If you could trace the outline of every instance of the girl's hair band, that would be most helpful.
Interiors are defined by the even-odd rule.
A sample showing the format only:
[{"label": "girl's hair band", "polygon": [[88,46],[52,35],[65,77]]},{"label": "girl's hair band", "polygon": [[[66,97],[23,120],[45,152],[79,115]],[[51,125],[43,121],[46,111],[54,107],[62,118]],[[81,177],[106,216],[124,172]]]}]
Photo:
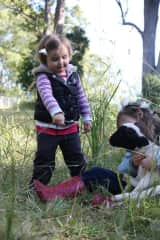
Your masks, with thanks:
[{"label": "girl's hair band", "polygon": [[38,51],[40,54],[47,55],[47,51],[46,48],[43,48]]}]

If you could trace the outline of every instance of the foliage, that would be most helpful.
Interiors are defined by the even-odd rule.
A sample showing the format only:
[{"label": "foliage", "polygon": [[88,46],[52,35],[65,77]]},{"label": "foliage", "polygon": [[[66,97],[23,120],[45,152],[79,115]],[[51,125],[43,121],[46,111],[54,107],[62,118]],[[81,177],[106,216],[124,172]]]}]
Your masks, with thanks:
[{"label": "foliage", "polygon": [[17,83],[20,83],[23,89],[26,90],[31,90],[34,86],[35,85],[34,82],[35,81],[32,73],[32,69],[37,65],[37,63],[34,59],[33,56],[33,54],[30,55],[25,57],[22,62],[18,69],[19,69]]},{"label": "foliage", "polygon": [[[107,93],[107,96],[105,92],[106,91],[98,92],[97,96],[94,96],[94,101],[92,98],[91,103],[91,104],[93,123],[90,135],[89,133],[88,135],[89,147],[91,150],[91,158],[95,160],[105,156],[105,150],[107,146],[108,148],[108,139],[110,134],[113,129],[112,124],[114,125],[112,121],[112,118],[114,114],[113,112],[117,113],[116,112],[116,106],[115,109],[114,109],[113,105],[111,108],[110,105],[111,101],[115,94],[117,90],[119,85],[117,85],[110,94],[109,97]],[[99,160],[95,161],[98,162]],[[113,109],[115,110],[114,112]]]},{"label": "foliage", "polygon": [[81,8],[80,8],[78,4],[77,5],[75,0],[75,4],[72,8],[68,8],[66,3],[65,10],[66,8],[65,23],[65,32],[70,32],[70,29],[74,26],[81,26],[82,29],[85,29],[86,25],[88,24],[86,20],[86,18],[84,18],[83,12]]},{"label": "foliage", "polygon": [[[26,30],[27,23],[26,22],[26,15],[27,17],[28,15],[27,20],[30,19],[30,23],[34,19],[29,18],[28,14],[34,15],[33,14],[33,12],[29,13],[29,8],[26,8],[26,5],[27,1],[12,1],[6,0],[8,1],[0,1],[0,9],[3,11],[0,11],[1,22],[0,31],[0,38],[1,46],[0,48],[1,66],[4,72],[5,70],[6,79],[9,79],[9,81],[14,82],[16,81],[18,72],[18,67],[24,57],[30,53],[29,43],[34,42],[36,38],[35,35],[35,29],[33,28],[29,30],[29,28],[30,24],[28,22],[28,29]],[[18,15],[17,12],[19,8],[20,13]],[[22,14],[22,5],[23,7],[24,12]]]},{"label": "foliage", "polygon": [[145,79],[144,96],[146,98],[150,100],[153,104],[157,105],[157,108],[160,104],[160,77],[159,75],[151,74],[150,74],[146,76]]},{"label": "foliage", "polygon": [[[93,125],[91,131],[91,133],[87,134],[89,153],[94,162],[98,159],[104,159],[106,153],[105,150],[108,143],[107,139],[114,127],[113,119],[114,119],[117,112],[116,107],[111,103],[114,96],[115,97],[116,92],[119,87],[119,83],[115,84],[115,85],[110,82],[111,74],[110,72],[111,68],[109,60],[105,59],[105,60],[100,57],[96,55],[92,54],[88,51],[85,55],[83,61],[84,70],[84,74],[82,80],[83,85],[86,93],[88,97],[91,108],[93,121]],[[100,162],[97,164],[101,164]]]},{"label": "foliage", "polygon": [[[44,7],[43,4],[40,3],[36,4],[36,0],[31,1],[25,0],[20,1],[16,0],[8,0],[4,2],[1,1],[2,7],[7,10],[10,14],[15,17],[18,16],[18,19],[22,19],[22,21],[18,22],[16,20],[16,27],[18,24],[23,31],[35,33],[34,34],[37,36],[42,36],[44,28],[45,22],[44,24],[44,19],[43,15],[44,15],[43,11]],[[13,20],[12,17],[11,20]]]},{"label": "foliage", "polygon": [[85,30],[78,26],[75,26],[70,33],[67,33],[66,36],[72,41],[74,53],[71,62],[78,67],[78,70],[81,76],[83,75],[83,65],[82,61],[85,53],[89,46],[89,41],[87,37],[86,36]]},{"label": "foliage", "polygon": [[[0,28],[1,44],[0,51],[0,55],[3,59],[2,64],[3,69],[7,73],[7,77],[11,82],[21,83],[23,89],[28,90],[29,86],[34,80],[31,72],[33,68],[37,63],[34,59],[35,52],[37,44],[45,31],[46,27],[44,19],[44,4],[40,3],[36,3],[36,1],[29,1],[25,0],[21,1],[13,0],[15,1],[6,0],[8,1],[0,1],[0,8],[4,11],[1,11],[0,15],[2,20]],[[89,45],[89,41],[85,35],[85,31],[81,28],[72,26],[69,31],[68,36],[75,44],[75,54],[72,60],[73,64],[77,65],[81,74],[83,73],[83,69],[81,61],[85,52]],[[69,17],[73,14],[71,13],[67,18],[67,29],[69,22]],[[77,7],[74,13],[78,12]]]}]

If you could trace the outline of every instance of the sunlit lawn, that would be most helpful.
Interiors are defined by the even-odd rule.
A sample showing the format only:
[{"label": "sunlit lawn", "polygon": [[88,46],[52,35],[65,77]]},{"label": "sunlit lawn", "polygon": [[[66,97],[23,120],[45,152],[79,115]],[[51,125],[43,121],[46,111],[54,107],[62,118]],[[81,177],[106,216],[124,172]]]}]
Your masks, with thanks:
[{"label": "sunlit lawn", "polygon": [[[48,204],[40,203],[35,194],[28,191],[28,183],[31,177],[32,171],[32,163],[36,146],[34,127],[33,115],[32,111],[18,112],[5,111],[0,114],[0,183],[1,181],[0,189],[1,193],[0,198],[0,240],[10,239],[13,240],[63,240],[86,240],[95,239],[99,240],[142,239],[159,239],[160,233],[160,204],[159,199],[146,199],[138,207],[136,202],[126,202],[120,208],[110,209],[103,207],[95,210],[90,203],[93,193],[85,192],[74,199],[62,200],[57,200]],[[94,165],[95,160],[102,166],[116,168],[117,153],[108,148],[105,152],[102,152],[98,159],[93,159],[89,156],[89,165]],[[57,156],[57,166],[52,180],[52,184],[56,183],[70,176],[63,162],[60,153]],[[82,145],[86,145],[87,138],[82,134]],[[84,151],[89,152],[84,147]]]}]

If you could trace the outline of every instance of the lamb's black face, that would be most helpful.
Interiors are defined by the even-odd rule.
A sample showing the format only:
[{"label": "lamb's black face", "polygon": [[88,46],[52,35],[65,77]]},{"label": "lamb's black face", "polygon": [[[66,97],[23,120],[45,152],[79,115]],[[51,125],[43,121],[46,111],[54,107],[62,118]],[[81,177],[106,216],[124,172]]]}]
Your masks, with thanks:
[{"label": "lamb's black face", "polygon": [[117,131],[113,133],[109,140],[109,141],[112,146],[125,148],[126,149],[134,150],[137,146],[139,148],[145,146],[149,144],[149,141],[143,136],[139,136],[137,132],[133,129],[129,127],[125,126],[120,126]]}]

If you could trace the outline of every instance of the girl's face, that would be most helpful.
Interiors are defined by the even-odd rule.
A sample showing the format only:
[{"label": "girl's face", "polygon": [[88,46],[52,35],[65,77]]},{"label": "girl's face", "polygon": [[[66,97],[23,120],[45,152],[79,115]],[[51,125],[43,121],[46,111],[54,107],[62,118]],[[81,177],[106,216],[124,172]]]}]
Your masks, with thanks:
[{"label": "girl's face", "polygon": [[49,69],[53,72],[57,74],[65,73],[68,63],[69,65],[70,58],[68,50],[66,46],[62,44],[59,48],[49,51],[47,57],[47,65]]},{"label": "girl's face", "polygon": [[119,119],[117,123],[117,127],[119,128],[121,126],[125,123],[133,123],[137,122],[137,119],[133,117],[123,114],[122,114]]}]

